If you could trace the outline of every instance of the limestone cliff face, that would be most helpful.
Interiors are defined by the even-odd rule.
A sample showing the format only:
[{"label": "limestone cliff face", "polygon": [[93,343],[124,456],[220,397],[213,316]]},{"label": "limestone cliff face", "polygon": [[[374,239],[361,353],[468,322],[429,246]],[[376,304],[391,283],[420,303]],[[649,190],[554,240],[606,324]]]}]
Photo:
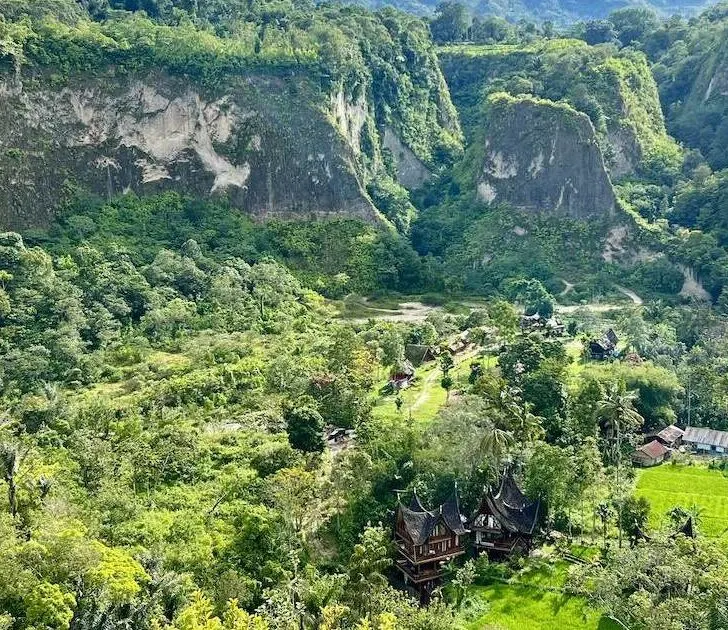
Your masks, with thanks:
[{"label": "limestone cliff face", "polygon": [[[349,103],[343,95],[333,95],[329,108],[319,105],[312,87],[303,77],[250,76],[233,80],[222,95],[210,95],[186,81],[160,72],[136,77],[85,80],[57,89],[43,82],[7,77],[0,81],[0,225],[5,230],[45,225],[67,186],[77,185],[108,197],[125,192],[148,193],[171,188],[196,196],[225,196],[234,206],[261,217],[297,215],[345,214],[373,221],[378,213],[365,193],[357,160],[367,111],[365,102]],[[332,115],[338,114],[338,124],[332,124]]]},{"label": "limestone cliff face", "polygon": [[480,124],[481,95],[502,91],[516,95],[528,95],[565,103],[589,116],[594,126],[610,176],[615,179],[632,174],[655,161],[664,162],[667,158],[679,164],[680,154],[678,146],[667,134],[656,84],[644,55],[628,50],[610,52],[598,47],[591,47],[580,41],[557,39],[525,45],[463,46],[449,46],[440,50],[440,62],[452,93],[453,99],[461,114],[466,131],[470,137]]},{"label": "limestone cliff face", "polygon": [[588,117],[565,105],[529,98],[515,99],[503,94],[495,94],[488,98],[484,124],[482,165],[477,172],[477,193],[479,198],[488,203],[504,203],[526,211],[552,212],[582,218],[612,214],[616,206],[615,196],[594,129]]}]

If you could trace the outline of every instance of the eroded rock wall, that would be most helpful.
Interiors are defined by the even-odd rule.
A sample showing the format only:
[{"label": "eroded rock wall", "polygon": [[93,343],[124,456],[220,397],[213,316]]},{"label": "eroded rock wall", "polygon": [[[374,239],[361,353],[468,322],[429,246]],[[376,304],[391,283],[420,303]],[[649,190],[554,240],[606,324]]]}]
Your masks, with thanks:
[{"label": "eroded rock wall", "polygon": [[46,225],[68,186],[76,185],[109,197],[123,192],[150,193],[171,188],[196,196],[226,196],[234,206],[260,217],[344,214],[374,221],[378,214],[364,191],[357,160],[366,113],[366,102],[348,103],[342,95],[332,97],[333,110],[340,112],[340,127],[331,124],[330,115],[318,102],[315,88],[303,77],[253,76],[233,80],[222,94],[211,95],[182,79],[155,72],[144,76],[80,81],[56,90],[43,81],[7,75],[0,84],[0,228],[15,229]]},{"label": "eroded rock wall", "polygon": [[505,203],[522,210],[538,212],[551,212],[582,218],[612,214],[616,206],[616,199],[594,129],[588,117],[564,105],[528,98],[516,99],[503,94],[489,97],[482,134],[483,150],[476,183],[478,198],[488,203]]}]

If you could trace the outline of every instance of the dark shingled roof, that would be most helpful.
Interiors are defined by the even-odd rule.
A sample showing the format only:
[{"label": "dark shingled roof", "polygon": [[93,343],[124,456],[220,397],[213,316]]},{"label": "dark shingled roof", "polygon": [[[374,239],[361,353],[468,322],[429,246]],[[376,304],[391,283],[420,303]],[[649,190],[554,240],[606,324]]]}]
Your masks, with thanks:
[{"label": "dark shingled roof", "polygon": [[611,346],[616,346],[618,342],[618,338],[613,329],[611,328],[607,330],[605,334],[605,338],[613,345]]},{"label": "dark shingled roof", "polygon": [[414,512],[429,512],[423,505],[420,500],[416,490],[416,488],[413,492],[412,499],[408,508]]},{"label": "dark shingled roof", "polygon": [[[497,519],[503,528],[514,533],[533,534],[537,525],[540,508],[540,501],[531,501],[522,493],[510,471],[505,471],[498,491],[495,495],[490,488],[484,498],[478,513],[482,512],[483,508],[487,508]],[[477,513],[472,521],[477,519]]]},{"label": "dark shingled roof", "polygon": [[460,512],[456,489],[452,496],[435,511],[429,511],[425,509],[415,491],[409,508],[400,503],[398,509],[401,515],[406,529],[414,544],[419,545],[424,543],[431,535],[438,523],[443,522],[454,534],[462,535],[469,531],[464,527],[463,518]]}]

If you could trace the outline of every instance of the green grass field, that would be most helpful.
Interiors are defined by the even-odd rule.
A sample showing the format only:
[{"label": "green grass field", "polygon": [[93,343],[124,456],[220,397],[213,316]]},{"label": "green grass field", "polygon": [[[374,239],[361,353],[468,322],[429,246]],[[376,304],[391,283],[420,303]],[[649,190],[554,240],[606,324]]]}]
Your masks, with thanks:
[{"label": "green grass field", "polygon": [[[446,403],[447,394],[441,386],[442,373],[439,367],[439,361],[433,361],[416,368],[416,380],[412,386],[400,392],[403,401],[402,414],[411,414],[413,421],[421,423],[428,423],[432,421],[438,412]],[[455,366],[451,372],[453,378],[455,382],[453,391],[466,385],[470,370],[470,363],[477,358],[482,362],[485,368],[493,367],[496,361],[495,357],[475,357],[472,352],[454,356]],[[378,417],[394,417],[398,414],[395,402],[396,394],[388,393],[378,397],[372,412]],[[384,379],[379,386],[383,387],[386,383]]]},{"label": "green grass field", "polygon": [[472,630],[615,630],[617,626],[603,616],[582,598],[561,592],[573,567],[565,561],[546,562],[532,560],[508,583],[495,582],[486,586],[474,586],[469,593],[470,599],[475,598],[480,605],[485,607],[485,612],[470,621],[466,626]]},{"label": "green grass field", "polygon": [[484,587],[476,587],[470,592],[488,602],[489,608],[487,612],[475,621],[469,623],[467,627],[474,630],[614,630],[618,627],[593,609],[584,599],[569,595],[532,586],[503,584],[499,583]]},{"label": "green grass field", "polygon": [[665,515],[669,509],[677,505],[689,509],[694,505],[701,509],[698,524],[698,531],[707,537],[720,537],[728,531],[728,480],[720,471],[711,470],[704,466],[691,466],[664,464],[660,466],[639,471],[637,483],[637,495],[645,497],[651,502],[651,527],[660,527],[666,522]]}]

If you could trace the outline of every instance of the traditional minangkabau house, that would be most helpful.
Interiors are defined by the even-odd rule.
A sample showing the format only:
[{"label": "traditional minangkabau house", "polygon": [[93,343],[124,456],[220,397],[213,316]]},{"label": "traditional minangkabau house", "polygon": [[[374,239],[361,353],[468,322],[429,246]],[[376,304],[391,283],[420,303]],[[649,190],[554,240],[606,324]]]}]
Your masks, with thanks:
[{"label": "traditional minangkabau house", "polygon": [[502,476],[499,488],[495,494],[490,487],[481,499],[480,505],[466,525],[473,532],[476,551],[480,552],[485,551],[494,556],[505,555],[517,551],[528,553],[532,546],[533,537],[536,531],[541,509],[540,501],[531,501],[522,493],[510,471],[506,471]]},{"label": "traditional minangkabau house", "polygon": [[419,592],[421,601],[425,604],[429,599],[430,595],[441,579],[446,564],[466,552],[468,531],[464,525],[465,520],[460,511],[456,487],[453,496],[435,510],[428,510],[423,506],[415,491],[409,507],[399,502],[396,515],[395,540],[397,551],[396,567],[402,572],[405,584],[414,588]]},{"label": "traditional minangkabau house", "polygon": [[618,339],[613,329],[609,328],[606,332],[602,339],[598,340],[593,339],[589,342],[588,347],[589,357],[593,360],[606,360],[615,357],[617,353],[617,349]]}]

